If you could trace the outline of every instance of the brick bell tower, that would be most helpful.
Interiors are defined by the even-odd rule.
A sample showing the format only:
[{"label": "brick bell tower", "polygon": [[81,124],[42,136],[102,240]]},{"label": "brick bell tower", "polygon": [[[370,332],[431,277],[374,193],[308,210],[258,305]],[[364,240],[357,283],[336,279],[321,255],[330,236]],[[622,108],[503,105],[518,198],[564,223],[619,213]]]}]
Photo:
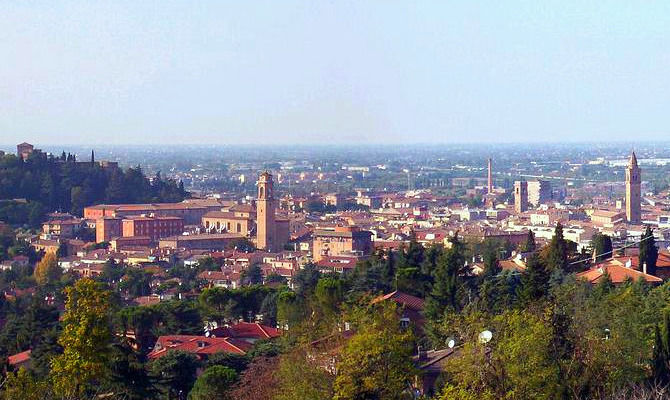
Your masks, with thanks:
[{"label": "brick bell tower", "polygon": [[275,202],[273,190],[273,176],[266,171],[261,174],[257,183],[258,188],[257,209],[257,248],[267,251],[277,251],[275,244],[276,231],[275,216]]},{"label": "brick bell tower", "polygon": [[626,218],[629,223],[633,224],[637,224],[641,223],[641,171],[639,167],[635,153],[632,152],[626,172],[625,176],[626,180]]}]

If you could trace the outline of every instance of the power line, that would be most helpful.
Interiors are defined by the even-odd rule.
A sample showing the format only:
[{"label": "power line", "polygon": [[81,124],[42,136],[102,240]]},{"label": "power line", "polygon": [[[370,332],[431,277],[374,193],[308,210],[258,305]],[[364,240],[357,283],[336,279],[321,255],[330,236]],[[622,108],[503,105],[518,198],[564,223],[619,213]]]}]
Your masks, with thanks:
[{"label": "power line", "polygon": [[[638,245],[643,242],[654,237],[653,234],[651,236],[645,237],[639,240],[617,248],[613,248],[611,251],[596,255],[595,258],[596,258],[610,254],[614,254],[615,251],[624,250],[633,246]],[[567,265],[572,265],[582,263],[582,262],[591,260],[594,257],[593,256],[581,260],[573,261]],[[670,230],[670,228],[660,230],[661,234]]]}]

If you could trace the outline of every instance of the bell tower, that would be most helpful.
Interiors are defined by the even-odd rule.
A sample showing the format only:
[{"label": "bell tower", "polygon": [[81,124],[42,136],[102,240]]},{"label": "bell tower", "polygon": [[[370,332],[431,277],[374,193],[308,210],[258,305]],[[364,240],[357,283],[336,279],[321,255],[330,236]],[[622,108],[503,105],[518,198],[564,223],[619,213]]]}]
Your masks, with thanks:
[{"label": "bell tower", "polygon": [[276,231],[275,222],[275,202],[273,190],[273,176],[267,171],[261,174],[257,183],[258,188],[257,207],[257,248],[268,251],[278,251],[275,247],[275,236]]},{"label": "bell tower", "polygon": [[634,152],[632,152],[630,157],[625,176],[626,180],[626,216],[628,223],[635,224],[639,224],[641,221],[641,172]]}]

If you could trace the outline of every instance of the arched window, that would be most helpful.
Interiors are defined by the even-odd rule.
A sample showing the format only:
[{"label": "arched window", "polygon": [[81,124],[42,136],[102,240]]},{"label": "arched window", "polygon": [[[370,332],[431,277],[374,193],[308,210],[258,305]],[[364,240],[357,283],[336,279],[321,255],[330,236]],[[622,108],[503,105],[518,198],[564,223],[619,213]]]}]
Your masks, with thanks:
[{"label": "arched window", "polygon": [[242,231],[241,224],[242,223],[237,223],[237,231],[238,233]]},{"label": "arched window", "polygon": [[265,193],[265,189],[262,185],[260,188],[259,186],[259,198],[264,198]]}]

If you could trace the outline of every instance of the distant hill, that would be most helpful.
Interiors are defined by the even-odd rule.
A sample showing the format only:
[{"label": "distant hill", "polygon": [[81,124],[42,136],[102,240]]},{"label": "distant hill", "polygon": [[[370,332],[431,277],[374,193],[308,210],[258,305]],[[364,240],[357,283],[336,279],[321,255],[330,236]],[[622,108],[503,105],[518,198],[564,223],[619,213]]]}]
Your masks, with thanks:
[{"label": "distant hill", "polygon": [[181,182],[161,177],[159,173],[150,179],[145,176],[140,166],[130,168],[123,170],[114,164],[109,165],[92,161],[77,161],[74,155],[63,153],[59,158],[40,152],[34,152],[24,160],[14,155],[0,155],[0,220],[13,224],[27,224],[35,226],[40,223],[45,213],[56,211],[70,212],[76,215],[82,215],[83,208],[92,204],[107,203],[177,202],[189,196]]}]

